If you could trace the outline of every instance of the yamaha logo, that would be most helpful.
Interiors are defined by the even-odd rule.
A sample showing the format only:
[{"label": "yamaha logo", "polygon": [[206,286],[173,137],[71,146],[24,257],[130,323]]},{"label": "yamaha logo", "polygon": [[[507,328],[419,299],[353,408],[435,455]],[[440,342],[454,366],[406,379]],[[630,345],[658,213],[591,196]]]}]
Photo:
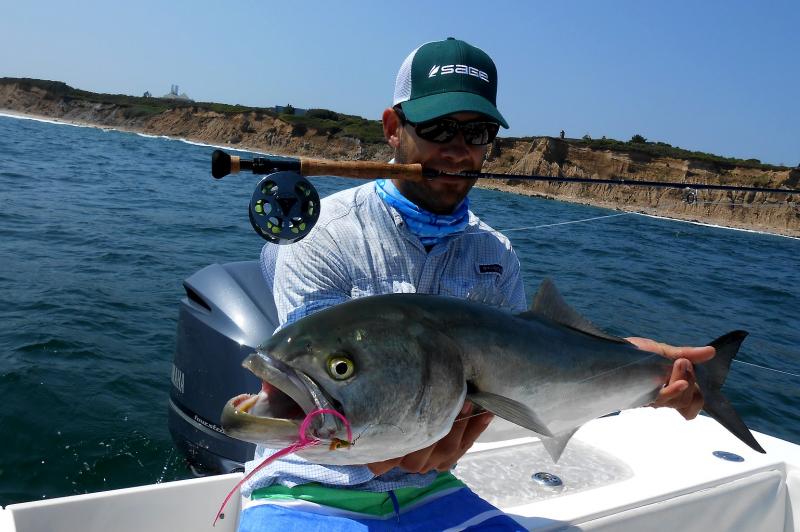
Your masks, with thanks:
[{"label": "yamaha logo", "polygon": [[474,67],[459,64],[455,65],[451,64],[452,65],[435,65],[430,69],[428,78],[431,78],[440,75],[442,76],[450,74],[454,74],[469,75],[480,79],[489,82],[488,74],[485,72]]}]

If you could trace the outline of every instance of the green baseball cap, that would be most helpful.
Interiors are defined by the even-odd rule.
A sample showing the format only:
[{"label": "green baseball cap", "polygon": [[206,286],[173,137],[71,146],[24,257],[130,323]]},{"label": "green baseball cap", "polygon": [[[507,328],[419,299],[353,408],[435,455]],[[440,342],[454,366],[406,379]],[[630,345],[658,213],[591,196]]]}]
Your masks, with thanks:
[{"label": "green baseball cap", "polygon": [[458,112],[477,112],[497,121],[505,128],[510,127],[496,107],[497,75],[495,64],[485,52],[463,41],[450,37],[445,40],[425,43],[410,53],[401,66],[396,79],[393,105],[400,105],[406,117],[412,122],[423,122]]}]

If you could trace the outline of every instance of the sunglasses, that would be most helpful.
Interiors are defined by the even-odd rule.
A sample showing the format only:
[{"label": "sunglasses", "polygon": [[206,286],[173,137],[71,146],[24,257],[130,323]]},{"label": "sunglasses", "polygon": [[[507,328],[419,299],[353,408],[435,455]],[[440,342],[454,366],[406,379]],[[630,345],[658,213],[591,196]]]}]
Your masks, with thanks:
[{"label": "sunglasses", "polygon": [[436,143],[447,143],[454,139],[460,130],[466,143],[470,145],[485,145],[491,143],[497,136],[500,126],[497,122],[485,121],[473,121],[463,122],[450,118],[445,117],[417,123],[409,121],[399,108],[394,108],[403,123],[407,123],[413,127],[417,135],[424,140]]}]

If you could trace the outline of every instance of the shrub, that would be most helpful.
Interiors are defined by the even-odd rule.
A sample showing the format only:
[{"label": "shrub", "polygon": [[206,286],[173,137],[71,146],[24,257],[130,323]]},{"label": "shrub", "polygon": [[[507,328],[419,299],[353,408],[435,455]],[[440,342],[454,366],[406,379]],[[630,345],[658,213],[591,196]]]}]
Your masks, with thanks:
[{"label": "shrub", "polygon": [[308,131],[308,127],[302,123],[293,123],[292,128],[291,135],[295,137],[303,136]]},{"label": "shrub", "polygon": [[336,112],[325,109],[310,109],[306,112],[305,116],[309,118],[315,118],[325,120],[332,120],[336,121],[340,119],[340,115]]}]

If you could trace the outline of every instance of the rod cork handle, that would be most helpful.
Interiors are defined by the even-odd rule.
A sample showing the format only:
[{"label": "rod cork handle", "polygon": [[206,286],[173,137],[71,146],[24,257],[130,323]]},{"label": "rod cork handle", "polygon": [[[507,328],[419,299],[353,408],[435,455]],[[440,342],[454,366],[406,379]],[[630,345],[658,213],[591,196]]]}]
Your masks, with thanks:
[{"label": "rod cork handle", "polygon": [[234,174],[238,173],[241,169],[241,165],[240,164],[241,158],[238,156],[231,156],[230,159],[230,174]]},{"label": "rod cork handle", "polygon": [[312,176],[329,175],[362,179],[388,178],[415,181],[423,180],[422,164],[397,164],[363,161],[334,161],[302,158],[300,174],[306,176]]}]

